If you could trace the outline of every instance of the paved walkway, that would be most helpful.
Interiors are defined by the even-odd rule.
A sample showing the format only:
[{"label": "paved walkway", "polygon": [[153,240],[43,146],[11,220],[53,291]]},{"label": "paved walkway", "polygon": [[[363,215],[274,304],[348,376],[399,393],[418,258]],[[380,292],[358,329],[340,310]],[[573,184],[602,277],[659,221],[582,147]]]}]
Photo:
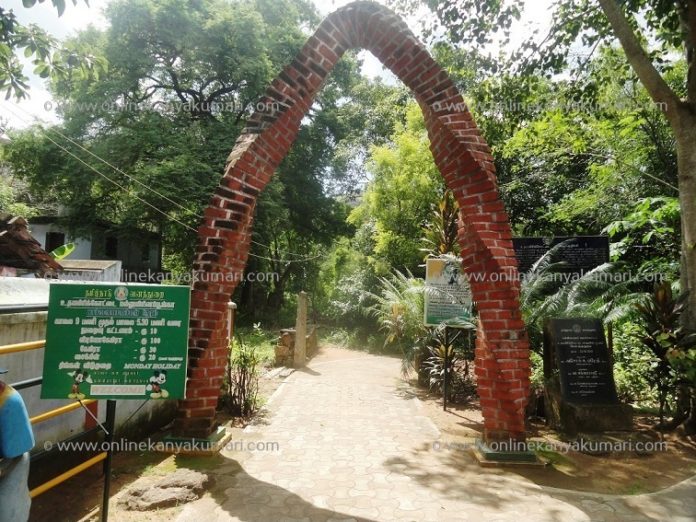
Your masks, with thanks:
[{"label": "paved walkway", "polygon": [[505,470],[482,469],[463,451],[435,451],[432,445],[441,435],[416,401],[399,391],[399,360],[330,348],[314,359],[307,369],[293,373],[268,403],[266,417],[244,431],[244,442],[278,443],[279,451],[230,451],[224,455],[229,458],[214,471],[217,483],[211,495],[184,507],[177,522],[252,521],[256,522],[353,520],[366,521],[531,521],[535,522],[614,521],[696,521],[696,478],[659,493],[627,497],[565,492],[539,486]]}]

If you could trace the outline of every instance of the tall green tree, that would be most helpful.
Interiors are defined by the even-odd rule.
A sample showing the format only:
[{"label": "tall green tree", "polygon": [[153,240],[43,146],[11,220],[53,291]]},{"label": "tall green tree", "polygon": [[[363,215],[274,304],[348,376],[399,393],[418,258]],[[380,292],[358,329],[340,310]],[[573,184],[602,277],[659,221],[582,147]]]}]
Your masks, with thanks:
[{"label": "tall green tree", "polygon": [[[106,9],[107,29],[86,29],[65,44],[86,47],[109,64],[109,74],[98,78],[71,76],[51,79],[50,87],[64,121],[58,126],[15,133],[5,155],[14,173],[29,182],[30,190],[48,200],[60,201],[69,212],[63,219],[74,230],[88,232],[107,221],[116,233],[136,235],[143,229],[162,233],[168,268],[188,269],[202,212],[219,180],[229,151],[267,85],[305,43],[307,32],[318,20],[312,3],[305,0],[203,0],[193,3],[182,0],[115,0]],[[350,133],[340,116],[350,102],[350,88],[360,81],[355,54],[349,54],[339,63],[303,124],[293,150],[279,168],[275,181],[259,202],[249,271],[277,272],[281,279],[242,284],[243,303],[254,294],[259,313],[273,314],[282,303],[284,292],[310,278],[318,263],[297,261],[318,256],[321,245],[329,245],[334,235],[346,228],[344,205],[330,196],[330,179],[342,177],[342,169],[332,158],[333,152]]]},{"label": "tall green tree", "polygon": [[[684,316],[686,323],[693,328],[696,324],[696,272],[696,150],[693,146],[696,135],[696,76],[693,71],[696,66],[696,2],[689,0],[664,1],[632,0],[621,2],[614,0],[565,0],[554,2],[552,26],[544,38],[530,38],[513,53],[510,67],[518,70],[534,70],[542,72],[550,77],[569,68],[581,69],[587,62],[587,58],[577,59],[570,49],[580,46],[590,54],[604,44],[618,41],[625,55],[626,62],[635,78],[644,86],[652,101],[662,110],[676,142],[679,198],[682,217],[681,281],[683,289],[689,292],[688,311]],[[407,8],[425,4],[433,10],[440,26],[445,29],[450,40],[462,45],[482,46],[491,42],[494,35],[502,33],[504,42],[519,19],[523,2],[519,0],[500,1],[496,0],[395,0],[395,4]],[[674,67],[678,49],[687,64],[679,82],[671,85],[666,76]],[[589,82],[580,96],[593,96],[595,83]],[[629,72],[627,68],[615,71],[615,75]]]},{"label": "tall green tree", "polygon": [[422,273],[421,265],[423,256],[417,239],[422,235],[422,227],[430,218],[432,204],[440,200],[444,191],[444,184],[429,149],[429,143],[420,108],[415,104],[411,104],[408,109],[405,125],[398,128],[393,138],[394,143],[372,148],[370,164],[373,177],[364,194],[360,205],[353,210],[349,219],[356,227],[371,227],[374,241],[373,261],[379,274],[385,276],[392,267],[402,271],[410,270],[416,273]]},{"label": "tall green tree", "polygon": [[[696,328],[696,150],[693,146],[696,134],[696,0],[659,1],[637,0],[558,0],[553,5],[552,28],[541,38],[535,36],[516,48],[508,65],[509,69],[519,72],[538,71],[550,78],[560,73],[572,74],[582,70],[596,50],[618,41],[625,57],[624,66],[615,68],[611,74],[640,82],[668,125],[674,139],[676,154],[676,183],[681,216],[681,234],[680,277],[682,290],[687,293],[687,306],[682,318],[685,327]],[[480,47],[491,43],[493,35],[502,33],[504,42],[508,39],[520,15],[523,2],[519,0],[500,1],[496,0],[394,0],[395,4],[408,8],[425,4],[433,10],[440,27],[444,29],[449,39],[458,45]],[[582,100],[595,100],[599,85],[607,78],[589,78],[577,91],[576,98]],[[677,80],[670,82],[670,74],[674,74],[681,59],[686,64]],[[690,427],[696,426],[696,395],[692,399]],[[579,59],[576,52],[579,46],[583,50]]]}]

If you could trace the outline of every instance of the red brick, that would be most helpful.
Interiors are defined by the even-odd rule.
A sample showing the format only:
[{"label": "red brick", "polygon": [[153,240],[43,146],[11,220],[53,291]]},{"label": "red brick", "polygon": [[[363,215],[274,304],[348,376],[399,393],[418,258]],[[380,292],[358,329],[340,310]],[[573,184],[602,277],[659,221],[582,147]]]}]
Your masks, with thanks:
[{"label": "red brick", "polygon": [[[195,267],[206,273],[240,274],[247,260],[256,198],[286,154],[297,134],[301,120],[333,65],[345,50],[358,44],[370,49],[405,82],[412,86],[424,112],[434,158],[448,186],[454,190],[461,209],[458,238],[468,273],[497,274],[502,270],[501,281],[471,284],[482,320],[477,337],[477,376],[488,436],[524,436],[524,416],[514,399],[528,389],[528,344],[519,312],[519,282],[514,279],[516,263],[510,242],[512,236],[507,214],[498,194],[493,159],[462,98],[449,78],[390,10],[368,4],[358,4],[331,14],[308,41],[298,56],[270,86],[261,102],[279,101],[285,109],[275,114],[257,112],[248,122],[249,133],[240,135],[229,158],[224,176],[205,213],[205,220],[200,228]],[[192,300],[190,356],[192,360],[189,388],[191,399],[182,403],[184,418],[180,425],[197,431],[211,427],[221,379],[227,362],[227,303],[240,278],[225,282],[206,281],[196,284]],[[193,423],[191,417],[207,417],[209,421]],[[502,404],[492,397],[503,398]]]}]

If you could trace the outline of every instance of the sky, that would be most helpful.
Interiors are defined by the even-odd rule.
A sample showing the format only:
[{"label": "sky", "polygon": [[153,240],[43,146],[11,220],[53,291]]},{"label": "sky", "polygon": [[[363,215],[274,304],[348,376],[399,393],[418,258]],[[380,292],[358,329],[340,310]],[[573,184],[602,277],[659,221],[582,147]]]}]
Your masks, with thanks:
[{"label": "sky", "polygon": [[[21,0],[3,0],[3,9],[12,9],[19,21],[24,24],[35,23],[57,39],[63,39],[92,24],[100,29],[108,26],[103,12],[110,0],[89,0],[89,5],[80,0],[74,6],[71,0],[66,1],[67,6],[63,15],[59,18],[56,10],[48,0],[29,9],[24,8]],[[24,128],[38,119],[43,122],[55,123],[59,120],[53,109],[53,101],[45,86],[45,81],[30,73],[33,66],[29,65],[25,68],[25,72],[30,78],[30,98],[17,102],[7,102],[0,99],[0,118],[9,121],[9,128]],[[511,41],[512,49],[531,34],[533,28],[545,29],[550,23],[550,14],[549,7],[552,0],[527,0],[523,18],[513,30]],[[363,51],[360,56],[363,60],[362,73],[371,78],[380,77],[387,83],[399,82],[376,58],[367,51]],[[313,0],[319,12],[324,16],[352,0]],[[418,35],[418,16],[406,20],[412,30]]]}]

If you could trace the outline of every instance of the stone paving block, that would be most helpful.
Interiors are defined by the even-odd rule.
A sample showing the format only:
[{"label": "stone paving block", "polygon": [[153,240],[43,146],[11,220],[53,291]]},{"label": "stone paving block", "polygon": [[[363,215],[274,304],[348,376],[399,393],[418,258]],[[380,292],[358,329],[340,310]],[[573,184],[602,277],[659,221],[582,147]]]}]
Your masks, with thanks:
[{"label": "stone paving block", "polygon": [[[483,473],[471,459],[432,449],[432,442],[441,438],[440,433],[434,435],[430,424],[408,421],[420,412],[415,402],[393,393],[391,385],[399,376],[400,364],[397,359],[332,349],[323,351],[307,367],[317,369],[319,376],[297,371],[289,378],[283,392],[285,399],[272,402],[272,420],[253,435],[259,440],[278,442],[281,453],[252,452],[239,464],[221,464],[214,472],[219,494],[187,504],[176,522],[243,521],[327,520],[459,522],[640,522],[645,521],[696,522],[696,478],[659,493],[627,497],[569,492],[539,486],[502,470]],[[320,385],[328,390],[315,400],[306,401]],[[359,423],[344,415],[347,411],[354,412]],[[240,455],[231,452],[224,455],[230,460]],[[355,382],[371,382],[371,386],[356,386]],[[298,442],[296,434],[310,428]]]}]

